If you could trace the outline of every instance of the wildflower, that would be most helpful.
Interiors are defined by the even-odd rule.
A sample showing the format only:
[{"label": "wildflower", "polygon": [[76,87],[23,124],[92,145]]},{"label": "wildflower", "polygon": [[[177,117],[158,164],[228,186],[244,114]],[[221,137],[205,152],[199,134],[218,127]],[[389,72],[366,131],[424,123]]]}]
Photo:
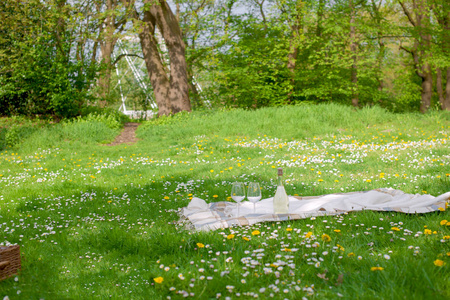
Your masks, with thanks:
[{"label": "wildflower", "polygon": [[169,199],[169,196],[165,196],[164,199],[167,200]]},{"label": "wildflower", "polygon": [[260,233],[261,232],[257,230],[253,230],[255,231],[252,231],[252,235],[259,235]]},{"label": "wildflower", "polygon": [[425,235],[431,235],[432,233],[433,232],[429,229],[425,229],[424,232]]},{"label": "wildflower", "polygon": [[321,237],[324,242],[330,242],[331,240],[330,236],[326,234],[323,234]]},{"label": "wildflower", "polygon": [[440,225],[446,225],[448,221],[446,220],[442,220],[441,222],[440,220]]},{"label": "wildflower", "polygon": [[293,229],[289,227],[290,228],[288,228],[285,230],[289,232],[293,230]]},{"label": "wildflower", "polygon": [[356,255],[352,252],[351,251],[348,255],[348,257],[354,256]]},{"label": "wildflower", "polygon": [[164,280],[163,277],[158,277],[154,278],[154,281],[159,284],[161,284],[163,281]]},{"label": "wildflower", "polygon": [[305,238],[310,238],[312,236],[312,232],[308,232],[305,234]]},{"label": "wildflower", "polygon": [[247,237],[243,236],[242,239],[246,241],[247,241],[251,240]]},{"label": "wildflower", "polygon": [[232,239],[236,236],[233,234],[229,234],[227,237],[227,239]]},{"label": "wildflower", "polygon": [[437,259],[434,261],[434,265],[439,266],[437,267],[441,267],[445,265],[445,262],[439,259]]},{"label": "wildflower", "polygon": [[445,240],[449,240],[450,238],[450,236],[444,236],[443,239]]},{"label": "wildflower", "polygon": [[340,250],[344,252],[345,250],[345,248],[338,244],[335,245],[340,249],[338,250]]},{"label": "wildflower", "polygon": [[338,229],[335,229],[334,232],[339,233],[342,231]]},{"label": "wildflower", "polygon": [[392,227],[391,230],[395,231],[399,231],[401,230],[397,227]]},{"label": "wildflower", "polygon": [[385,269],[382,267],[371,267],[371,271],[381,271]]},{"label": "wildflower", "polygon": [[213,195],[213,198],[218,198],[218,195]]},{"label": "wildflower", "polygon": [[206,246],[202,243],[198,243],[196,244],[198,248],[203,248]]}]

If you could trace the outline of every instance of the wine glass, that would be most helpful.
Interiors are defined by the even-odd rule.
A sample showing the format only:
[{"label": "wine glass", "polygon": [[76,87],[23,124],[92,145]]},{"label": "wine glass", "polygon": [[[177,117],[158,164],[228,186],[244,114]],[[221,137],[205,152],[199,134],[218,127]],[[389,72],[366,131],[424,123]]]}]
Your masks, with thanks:
[{"label": "wine glass", "polygon": [[239,204],[245,197],[245,188],[243,183],[241,182],[235,182],[232,184],[231,197],[236,203],[237,201],[237,217],[239,217],[239,209],[240,205]]},{"label": "wine glass", "polygon": [[255,182],[251,182],[250,184],[249,182],[247,197],[249,201],[253,203],[253,213],[256,213],[256,202],[258,202],[261,198],[261,191],[259,183]]}]

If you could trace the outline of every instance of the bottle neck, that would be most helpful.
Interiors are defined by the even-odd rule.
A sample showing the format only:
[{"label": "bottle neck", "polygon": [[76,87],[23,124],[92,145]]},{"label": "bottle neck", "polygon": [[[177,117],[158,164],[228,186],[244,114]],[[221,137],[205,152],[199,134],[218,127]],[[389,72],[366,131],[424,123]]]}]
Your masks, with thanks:
[{"label": "bottle neck", "polygon": [[278,176],[277,181],[277,186],[283,186],[283,183],[282,176]]}]

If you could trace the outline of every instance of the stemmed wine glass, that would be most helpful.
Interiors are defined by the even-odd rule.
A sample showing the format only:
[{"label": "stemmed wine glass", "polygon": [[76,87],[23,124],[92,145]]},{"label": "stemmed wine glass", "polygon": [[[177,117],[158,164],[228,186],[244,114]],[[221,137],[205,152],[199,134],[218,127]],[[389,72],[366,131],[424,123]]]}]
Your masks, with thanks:
[{"label": "stemmed wine glass", "polygon": [[245,188],[243,183],[241,182],[235,182],[232,184],[231,197],[236,203],[237,201],[237,217],[239,217],[239,209],[240,205],[239,204],[245,197]]},{"label": "stemmed wine glass", "polygon": [[249,182],[247,197],[249,201],[253,203],[253,208],[254,206],[253,213],[256,213],[256,202],[258,202],[261,198],[261,192],[259,183],[255,182],[251,182],[250,184]]}]

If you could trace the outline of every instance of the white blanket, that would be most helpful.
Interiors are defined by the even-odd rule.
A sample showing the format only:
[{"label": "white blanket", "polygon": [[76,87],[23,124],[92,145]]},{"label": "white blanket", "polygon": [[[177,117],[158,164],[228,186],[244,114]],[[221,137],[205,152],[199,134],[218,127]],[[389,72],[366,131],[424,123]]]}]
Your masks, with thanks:
[{"label": "white blanket", "polygon": [[407,194],[399,190],[390,189],[379,189],[363,192],[343,193],[309,197],[289,197],[289,214],[273,214],[273,198],[264,199],[256,204],[256,213],[253,213],[253,204],[247,201],[241,203],[239,217],[237,217],[237,207],[235,202],[221,202],[207,203],[199,198],[193,198],[187,207],[182,209],[182,217],[186,219],[198,230],[212,230],[234,226],[244,226],[266,221],[278,221],[300,219],[314,216],[333,215],[341,214],[345,212],[366,210],[383,211],[392,211],[406,213],[425,213],[445,210],[450,200],[450,192],[435,197],[430,195]]}]

